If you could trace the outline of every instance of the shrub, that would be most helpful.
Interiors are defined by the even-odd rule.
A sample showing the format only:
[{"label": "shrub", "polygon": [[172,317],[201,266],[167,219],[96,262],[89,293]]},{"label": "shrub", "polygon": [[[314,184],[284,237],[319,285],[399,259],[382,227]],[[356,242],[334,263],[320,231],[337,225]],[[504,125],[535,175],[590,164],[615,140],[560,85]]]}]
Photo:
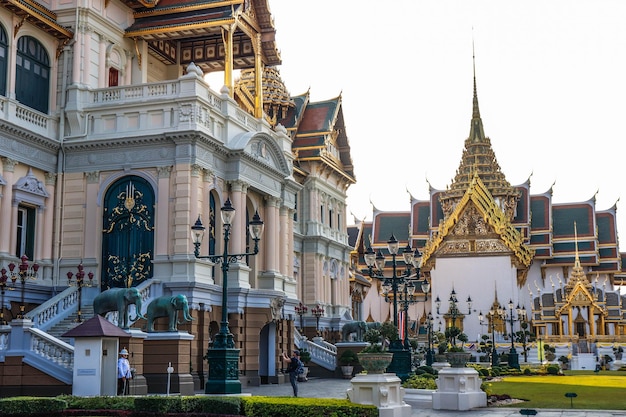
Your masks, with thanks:
[{"label": "shrub", "polygon": [[550,375],[558,375],[560,370],[559,366],[557,365],[548,365],[546,368],[546,372]]},{"label": "shrub", "polygon": [[524,375],[528,376],[532,375],[532,371],[529,367],[525,367],[527,368],[524,368],[523,373]]},{"label": "shrub", "polygon": [[349,349],[343,352],[340,356],[338,360],[341,365],[344,366],[353,366],[358,364],[358,358],[357,354],[353,351]]},{"label": "shrub", "polygon": [[316,417],[320,416],[333,417],[378,417],[379,413],[378,408],[372,405],[364,405],[352,403],[347,400],[310,398],[290,398],[268,397],[242,397],[242,414],[245,415],[259,417]]},{"label": "shrub", "polygon": [[427,377],[414,375],[401,384],[404,388],[417,389],[427,389],[434,390],[438,388],[434,379]]},{"label": "shrub", "polygon": [[49,415],[53,413],[59,412],[67,408],[67,402],[60,398],[27,397],[13,397],[9,398],[4,398],[0,399],[0,406],[1,414],[11,415],[12,414],[38,414],[43,413]]},{"label": "shrub", "polygon": [[120,396],[98,396],[92,397],[70,396],[61,396],[58,398],[61,398],[67,402],[67,408],[71,409],[86,410],[134,410],[135,408],[134,402],[135,398],[134,397]]}]

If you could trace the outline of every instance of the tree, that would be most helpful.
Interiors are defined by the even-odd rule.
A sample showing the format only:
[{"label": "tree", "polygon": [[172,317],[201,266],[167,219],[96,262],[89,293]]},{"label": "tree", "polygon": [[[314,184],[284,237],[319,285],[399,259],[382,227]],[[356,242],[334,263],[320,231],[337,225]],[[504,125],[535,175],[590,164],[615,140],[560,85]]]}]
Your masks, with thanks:
[{"label": "tree", "polygon": [[528,353],[530,349],[530,346],[528,346],[528,343],[533,342],[535,339],[534,335],[528,330],[529,326],[527,322],[523,321],[520,325],[521,329],[514,334],[514,340],[522,345],[522,349],[524,357],[524,361],[528,363]]}]

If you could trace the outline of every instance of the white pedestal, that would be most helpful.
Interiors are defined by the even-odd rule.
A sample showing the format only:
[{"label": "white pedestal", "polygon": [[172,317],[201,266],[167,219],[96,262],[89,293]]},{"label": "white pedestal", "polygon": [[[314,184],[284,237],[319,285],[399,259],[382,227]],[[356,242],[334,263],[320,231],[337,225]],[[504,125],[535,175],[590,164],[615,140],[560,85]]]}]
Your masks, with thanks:
[{"label": "white pedestal", "polygon": [[401,387],[401,381],[394,373],[386,373],[384,374],[360,374],[354,377],[351,381],[352,387],[347,392],[349,400],[354,403],[369,405],[374,405],[378,407],[380,417],[411,417],[411,406],[407,404],[403,401],[404,393],[404,388]]},{"label": "white pedestal", "polygon": [[619,370],[622,366],[626,365],[624,364],[626,363],[621,360],[617,360],[610,362],[609,366],[610,370]]},{"label": "white pedestal", "polygon": [[467,410],[479,407],[486,407],[487,403],[486,393],[480,389],[481,381],[477,371],[472,368],[445,368],[439,371],[437,382],[438,389],[432,395],[433,410]]}]

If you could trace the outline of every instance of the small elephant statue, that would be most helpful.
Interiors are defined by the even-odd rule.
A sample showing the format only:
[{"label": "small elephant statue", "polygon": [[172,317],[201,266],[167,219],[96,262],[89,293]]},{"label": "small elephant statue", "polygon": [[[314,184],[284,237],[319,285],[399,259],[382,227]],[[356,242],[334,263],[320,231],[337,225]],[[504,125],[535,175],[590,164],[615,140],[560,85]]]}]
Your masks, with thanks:
[{"label": "small elephant statue", "polygon": [[351,334],[356,333],[356,341],[362,341],[364,333],[367,329],[366,323],[362,321],[352,321],[346,323],[342,328],[342,340],[345,342],[349,342],[351,338],[349,338]]},{"label": "small elephant statue", "polygon": [[[96,296],[93,301],[94,313],[104,317],[108,313],[114,311],[118,311],[118,327],[125,329],[129,328],[129,321],[135,321],[141,318],[147,318],[141,314],[142,302],[142,297],[136,287],[130,288],[111,288],[104,291]],[[128,308],[130,304],[134,304],[136,308],[136,318],[129,317],[129,313]]]},{"label": "small elephant statue", "polygon": [[369,330],[380,330],[382,324],[379,322],[367,322],[366,325],[366,331]]},{"label": "small elephant statue", "polygon": [[147,308],[147,332],[154,332],[154,322],[156,318],[163,317],[168,317],[169,320],[168,331],[173,332],[177,331],[178,317],[178,311],[183,310],[183,319],[186,321],[190,321],[194,320],[189,313],[188,301],[186,296],[182,294],[172,296],[165,296],[159,297],[151,301]]}]

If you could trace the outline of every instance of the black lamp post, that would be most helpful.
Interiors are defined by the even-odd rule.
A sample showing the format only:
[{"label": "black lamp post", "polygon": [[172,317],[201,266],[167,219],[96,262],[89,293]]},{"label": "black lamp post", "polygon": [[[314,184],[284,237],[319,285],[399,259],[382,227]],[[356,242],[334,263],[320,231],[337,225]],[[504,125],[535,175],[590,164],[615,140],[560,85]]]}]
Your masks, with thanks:
[{"label": "black lamp post", "polygon": [[519,360],[519,355],[516,350],[514,343],[515,339],[514,334],[514,321],[521,320],[522,314],[522,310],[525,317],[525,309],[520,308],[519,303],[515,308],[517,314],[517,318],[514,317],[514,305],[512,299],[509,302],[509,316],[511,331],[510,335],[511,341],[511,348],[508,357],[508,363],[509,367],[513,368],[520,369]]},{"label": "black lamp post", "polygon": [[[398,267],[397,258],[399,250],[399,243],[393,234],[387,242],[388,251],[391,256],[392,275],[386,278],[383,273],[386,265],[386,260],[380,250],[375,254],[371,247],[368,247],[364,254],[365,262],[368,267],[368,272],[369,276],[382,281],[385,291],[388,295],[393,297],[393,322],[396,328],[398,327],[398,295],[400,287],[411,275],[413,265],[419,274],[419,269],[421,262],[421,253],[416,249],[414,253],[409,245],[403,249],[402,254],[405,265],[405,270],[403,274],[398,274]],[[404,381],[411,371],[411,354],[410,350],[405,348],[402,341],[398,340],[392,342],[389,350],[394,353],[393,361],[387,369],[388,372],[394,373]]]},{"label": "black lamp post", "polygon": [[[452,327],[456,327],[456,322],[457,318],[464,317],[464,314],[459,310],[458,305],[458,301],[454,287],[451,291],[449,299],[449,307],[448,312],[443,316],[447,318],[451,318],[452,322],[451,323]],[[467,297],[468,312],[467,315],[471,315],[471,307],[473,302],[470,296]],[[440,314],[440,310],[441,302],[438,295],[435,301],[436,306],[437,314]]]},{"label": "black lamp post", "polygon": [[[415,295],[416,286],[412,281],[407,282],[409,283],[401,284],[402,290],[400,294],[399,302],[404,312],[404,335],[403,344],[405,349],[410,349],[410,346],[408,334],[408,310],[410,305],[421,301]],[[425,277],[423,281],[418,281],[425,296],[424,302],[428,301],[428,293],[430,289],[430,284]],[[387,296],[385,301],[389,302],[390,301]]]},{"label": "black lamp post", "polygon": [[295,306],[295,310],[299,317],[300,325],[300,332],[303,332],[303,317],[307,312],[308,309],[306,305],[305,305],[300,302],[298,306]]},{"label": "black lamp post", "polygon": [[[496,319],[504,319],[505,317],[504,309],[498,304],[495,309],[493,305],[489,312],[488,311],[489,319],[489,323],[492,341],[491,362],[492,367],[499,365],[499,360],[496,349],[495,332],[495,323]],[[483,322],[483,316],[481,311],[478,316],[482,325]]]},{"label": "black lamp post", "polygon": [[259,216],[258,211],[254,214],[253,219],[249,223],[249,229],[250,235],[254,241],[254,251],[249,253],[233,254],[228,253],[228,246],[232,221],[235,216],[235,210],[228,198],[221,209],[221,214],[224,230],[224,243],[222,255],[200,255],[200,248],[205,229],[199,217],[191,228],[195,257],[199,259],[207,259],[214,263],[221,263],[223,281],[222,286],[222,314],[219,334],[215,336],[212,347],[207,350],[207,357],[209,368],[209,374],[204,393],[211,394],[226,394],[241,393],[241,383],[238,376],[239,349],[235,349],[234,338],[228,327],[227,302],[228,272],[230,263],[236,263],[245,257],[257,255],[259,251],[258,244],[264,225]]},{"label": "black lamp post", "polygon": [[324,314],[324,308],[322,307],[318,304],[317,306],[311,309],[311,312],[316,319],[316,333],[318,337],[320,334],[319,328],[319,324],[320,316],[321,318]]},{"label": "black lamp post", "polygon": [[429,311],[427,318],[427,326],[428,348],[426,354],[426,365],[431,366],[434,362],[434,354],[435,356],[433,345],[433,337],[432,335],[433,331],[434,319],[431,313]]},{"label": "black lamp post", "polygon": [[78,289],[78,309],[76,322],[81,324],[82,320],[81,304],[82,296],[82,287],[89,287],[93,286],[93,279],[94,275],[92,271],[87,274],[89,282],[84,281],[85,274],[84,269],[82,262],[77,266],[77,272],[75,276],[75,281],[71,281],[74,275],[71,271],[67,271],[68,285],[72,286],[76,285]]},{"label": "black lamp post", "polygon": [[10,273],[10,277],[14,288],[17,280],[19,277],[21,284],[21,297],[19,313],[16,318],[19,319],[24,319],[25,309],[25,301],[24,297],[26,280],[31,279],[37,279],[37,274],[39,267],[38,263],[29,264],[27,255],[22,255],[20,264],[17,266],[19,271],[15,271],[16,266],[13,262],[8,265]]}]

